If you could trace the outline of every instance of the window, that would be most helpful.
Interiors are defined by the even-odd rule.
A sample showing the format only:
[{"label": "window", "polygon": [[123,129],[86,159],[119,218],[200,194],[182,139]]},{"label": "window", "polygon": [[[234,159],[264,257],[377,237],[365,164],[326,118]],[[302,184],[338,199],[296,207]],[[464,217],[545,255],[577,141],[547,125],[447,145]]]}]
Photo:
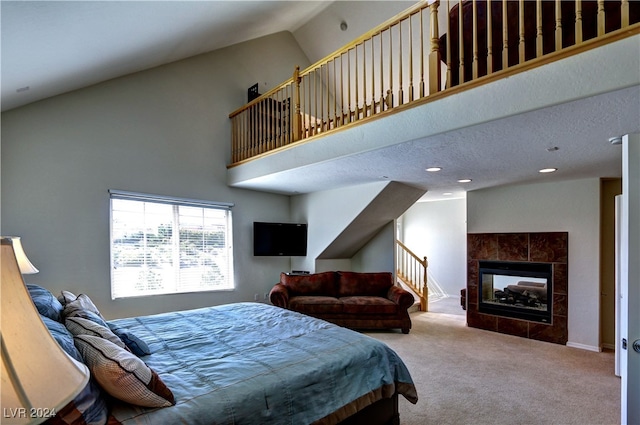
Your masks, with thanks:
[{"label": "window", "polygon": [[128,297],[233,289],[232,220],[231,210],[232,204],[225,204],[111,190],[111,290],[113,299]]}]

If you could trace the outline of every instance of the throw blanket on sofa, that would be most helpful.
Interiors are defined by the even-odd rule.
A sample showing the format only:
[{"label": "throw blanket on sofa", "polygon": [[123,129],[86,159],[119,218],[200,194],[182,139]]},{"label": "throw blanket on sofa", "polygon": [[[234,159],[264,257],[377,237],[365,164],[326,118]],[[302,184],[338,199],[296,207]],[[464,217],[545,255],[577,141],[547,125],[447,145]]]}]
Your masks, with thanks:
[{"label": "throw blanket on sofa", "polygon": [[176,406],[152,409],[117,403],[112,410],[113,417],[123,424],[288,424],[309,424],[319,421],[331,423],[344,418],[333,412],[360,409],[396,391],[415,404],[417,394],[408,370],[396,353],[383,343],[353,331],[285,309],[258,303],[240,303],[202,309],[117,320],[110,322],[131,332],[148,343],[151,353],[141,359],[156,371],[175,396]]}]

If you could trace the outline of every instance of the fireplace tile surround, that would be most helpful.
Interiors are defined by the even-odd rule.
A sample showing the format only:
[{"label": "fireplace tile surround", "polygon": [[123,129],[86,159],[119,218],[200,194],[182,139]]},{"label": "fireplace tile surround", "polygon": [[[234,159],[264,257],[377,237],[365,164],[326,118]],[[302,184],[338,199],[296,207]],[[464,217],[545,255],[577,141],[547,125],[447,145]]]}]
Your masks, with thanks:
[{"label": "fireplace tile surround", "polygon": [[[468,260],[466,297],[467,301],[467,326],[528,338],[566,345],[568,338],[567,318],[568,312],[568,232],[541,232],[539,233],[471,233],[467,235]],[[552,264],[553,284],[552,319],[551,323],[543,323],[482,313],[478,312],[478,282],[479,264],[481,260],[496,261],[510,261]]]}]

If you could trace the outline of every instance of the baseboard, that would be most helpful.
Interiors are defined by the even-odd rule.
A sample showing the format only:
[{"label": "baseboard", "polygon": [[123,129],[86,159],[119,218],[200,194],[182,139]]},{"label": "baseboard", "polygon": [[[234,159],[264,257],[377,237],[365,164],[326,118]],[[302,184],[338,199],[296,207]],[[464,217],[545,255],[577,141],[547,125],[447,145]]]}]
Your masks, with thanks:
[{"label": "baseboard", "polygon": [[615,351],[615,344],[602,343],[602,349],[607,350]]},{"label": "baseboard", "polygon": [[575,348],[596,352],[600,352],[602,351],[601,347],[592,346],[584,344],[577,343],[571,342],[567,342],[565,346]]}]

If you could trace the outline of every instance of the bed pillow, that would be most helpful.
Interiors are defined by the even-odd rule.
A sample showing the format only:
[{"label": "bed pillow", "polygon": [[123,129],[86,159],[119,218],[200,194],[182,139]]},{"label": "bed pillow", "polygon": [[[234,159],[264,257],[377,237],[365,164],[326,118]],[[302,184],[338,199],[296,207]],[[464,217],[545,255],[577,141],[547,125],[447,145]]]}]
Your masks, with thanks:
[{"label": "bed pillow", "polygon": [[74,317],[78,317],[86,319],[91,321],[99,325],[104,327],[108,327],[107,322],[100,316],[91,311],[82,309],[78,309],[71,311],[67,314],[62,315],[67,318]]},{"label": "bed pillow", "polygon": [[120,327],[110,322],[106,322],[108,326],[113,333],[118,336],[130,351],[139,357],[151,354],[151,351],[147,343],[126,329]]},{"label": "bed pillow", "polygon": [[39,313],[43,316],[45,316],[57,322],[62,322],[62,316],[63,306],[51,292],[40,286],[33,284],[26,284],[29,293]]},{"label": "bed pillow", "polygon": [[63,290],[58,298],[59,302],[64,306],[69,302],[70,302],[74,301],[77,297],[76,295],[69,291]]},{"label": "bed pillow", "polygon": [[[63,313],[63,317],[74,317],[76,311],[88,311],[100,317],[106,326],[106,321],[90,298],[85,294],[80,294],[73,300],[65,298]],[[67,291],[63,291],[63,295],[64,293]]]},{"label": "bed pillow", "polygon": [[40,315],[41,318],[48,329],[51,335],[65,352],[78,361],[82,363],[83,359],[74,344],[73,336],[63,324],[53,320],[46,316]]},{"label": "bed pillow", "polygon": [[122,348],[126,348],[124,342],[114,333],[107,327],[98,324],[93,321],[80,317],[68,317],[65,321],[65,326],[71,334],[75,336],[82,335],[88,335],[100,337],[113,343]]},{"label": "bed pillow", "polygon": [[175,400],[171,391],[164,383],[158,375],[141,360],[133,354],[107,340],[98,337],[87,335],[79,335],[74,338],[76,346],[82,355],[93,376],[105,391],[117,399],[136,405],[146,407],[167,407],[175,404]]},{"label": "bed pillow", "polygon": [[[58,411],[54,419],[51,420],[52,423],[61,423],[75,425],[104,425],[107,420],[108,410],[105,398],[100,388],[94,380],[90,379],[84,389],[69,403]],[[73,336],[63,324],[41,315],[41,318],[47,327],[52,336],[62,348],[66,352],[73,358],[79,362],[83,362],[83,358],[74,344],[74,340]]]}]

